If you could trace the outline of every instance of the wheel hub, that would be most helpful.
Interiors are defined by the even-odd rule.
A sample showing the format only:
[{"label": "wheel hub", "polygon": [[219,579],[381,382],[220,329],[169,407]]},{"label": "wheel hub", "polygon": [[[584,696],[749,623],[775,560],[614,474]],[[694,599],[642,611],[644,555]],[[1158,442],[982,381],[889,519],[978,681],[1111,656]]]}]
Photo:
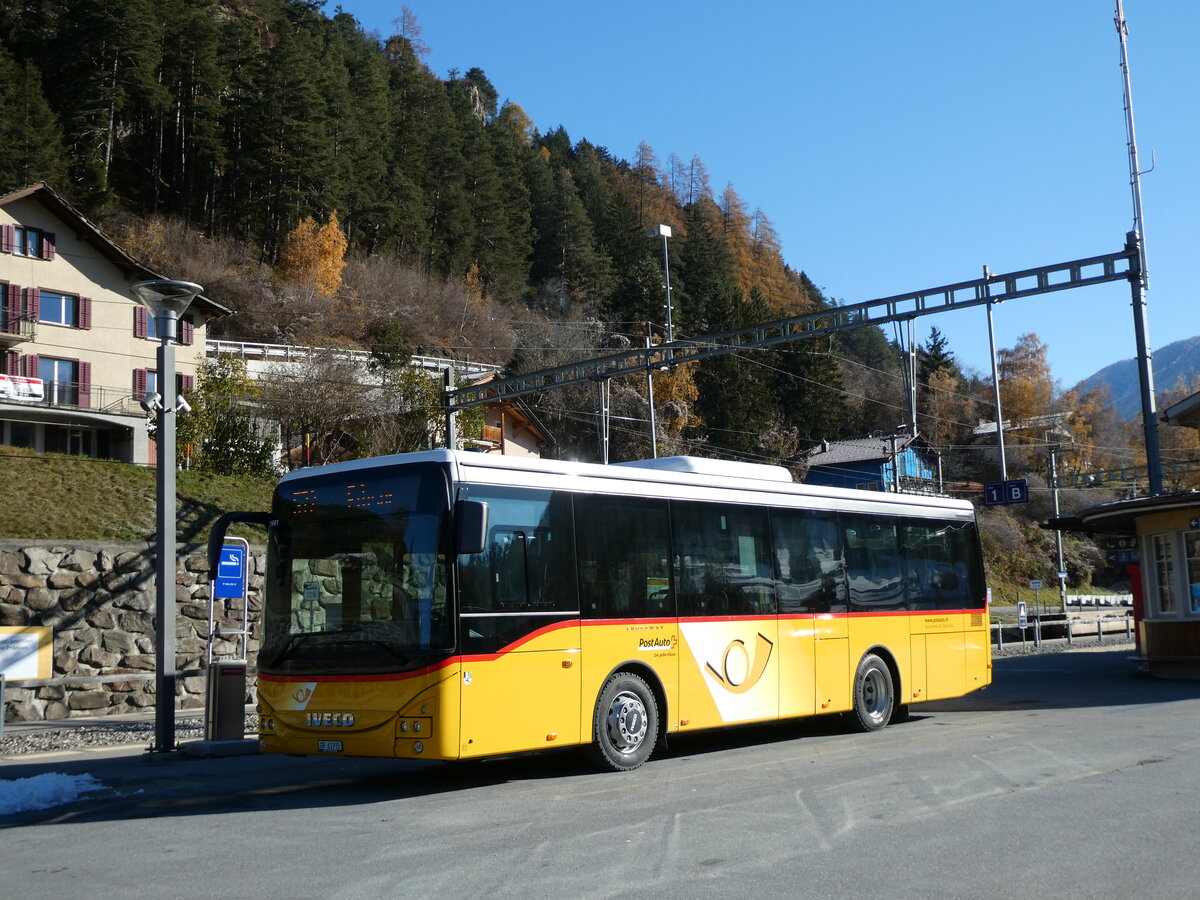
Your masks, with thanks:
[{"label": "wheel hub", "polygon": [[610,708],[606,721],[609,736],[614,746],[623,753],[631,753],[639,747],[645,738],[647,730],[647,717],[645,707],[637,697],[630,693],[622,693],[615,698]]}]

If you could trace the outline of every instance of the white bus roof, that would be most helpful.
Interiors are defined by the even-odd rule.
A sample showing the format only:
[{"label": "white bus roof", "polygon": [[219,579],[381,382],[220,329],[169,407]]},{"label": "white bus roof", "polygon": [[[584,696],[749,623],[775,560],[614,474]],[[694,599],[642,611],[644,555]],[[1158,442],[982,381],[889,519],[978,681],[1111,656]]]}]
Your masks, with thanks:
[{"label": "white bus roof", "polygon": [[281,483],[309,477],[334,476],[421,462],[448,464],[456,481],[605,493],[748,502],[768,505],[786,496],[807,506],[880,512],[901,513],[904,506],[911,513],[929,515],[938,511],[974,514],[970,501],[935,496],[867,491],[795,483],[787,469],[777,466],[693,457],[670,457],[605,465],[440,449],[415,453],[377,457],[297,470],[286,474]]}]

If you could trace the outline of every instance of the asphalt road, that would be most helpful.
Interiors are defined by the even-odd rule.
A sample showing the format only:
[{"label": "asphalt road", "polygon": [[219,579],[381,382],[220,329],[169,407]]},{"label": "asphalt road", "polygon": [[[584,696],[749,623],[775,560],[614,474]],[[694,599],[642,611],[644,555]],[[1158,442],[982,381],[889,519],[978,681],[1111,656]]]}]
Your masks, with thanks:
[{"label": "asphalt road", "polygon": [[631,774],[593,773],[573,751],[454,765],[322,758],[149,759],[132,749],[13,760],[0,765],[0,780],[52,771],[91,773],[109,788],[66,807],[0,819],[2,894],[22,898],[89,896],[289,898],[667,896],[748,895],[834,897],[1196,897],[1200,878],[1196,836],[1200,805],[1200,684],[1153,681],[1135,673],[1127,646],[995,660],[995,685],[962,700],[915,707],[912,720],[871,735],[843,733],[833,719],[691,736]]}]

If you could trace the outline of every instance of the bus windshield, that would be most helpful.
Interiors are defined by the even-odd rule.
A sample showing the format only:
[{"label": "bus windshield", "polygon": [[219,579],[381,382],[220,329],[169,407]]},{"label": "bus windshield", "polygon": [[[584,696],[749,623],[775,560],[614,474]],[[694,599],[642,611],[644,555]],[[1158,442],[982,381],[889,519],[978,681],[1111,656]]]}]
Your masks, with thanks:
[{"label": "bus windshield", "polygon": [[454,632],[448,593],[446,541],[449,491],[444,471],[434,464],[288,479],[276,490],[268,548],[263,640],[259,661],[262,669],[280,674],[403,671],[454,648]]}]

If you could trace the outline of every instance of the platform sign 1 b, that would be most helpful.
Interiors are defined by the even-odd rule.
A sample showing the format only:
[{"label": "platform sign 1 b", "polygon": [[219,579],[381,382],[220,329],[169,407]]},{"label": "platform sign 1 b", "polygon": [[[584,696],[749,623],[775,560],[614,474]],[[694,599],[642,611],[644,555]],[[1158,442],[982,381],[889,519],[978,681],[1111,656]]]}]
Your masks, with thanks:
[{"label": "platform sign 1 b", "polygon": [[1027,479],[1016,479],[1001,482],[985,483],[984,488],[984,502],[986,506],[1002,505],[1029,502]]},{"label": "platform sign 1 b", "polygon": [[221,549],[213,586],[213,597],[217,599],[242,599],[246,598],[248,546],[244,542],[224,544]]}]

